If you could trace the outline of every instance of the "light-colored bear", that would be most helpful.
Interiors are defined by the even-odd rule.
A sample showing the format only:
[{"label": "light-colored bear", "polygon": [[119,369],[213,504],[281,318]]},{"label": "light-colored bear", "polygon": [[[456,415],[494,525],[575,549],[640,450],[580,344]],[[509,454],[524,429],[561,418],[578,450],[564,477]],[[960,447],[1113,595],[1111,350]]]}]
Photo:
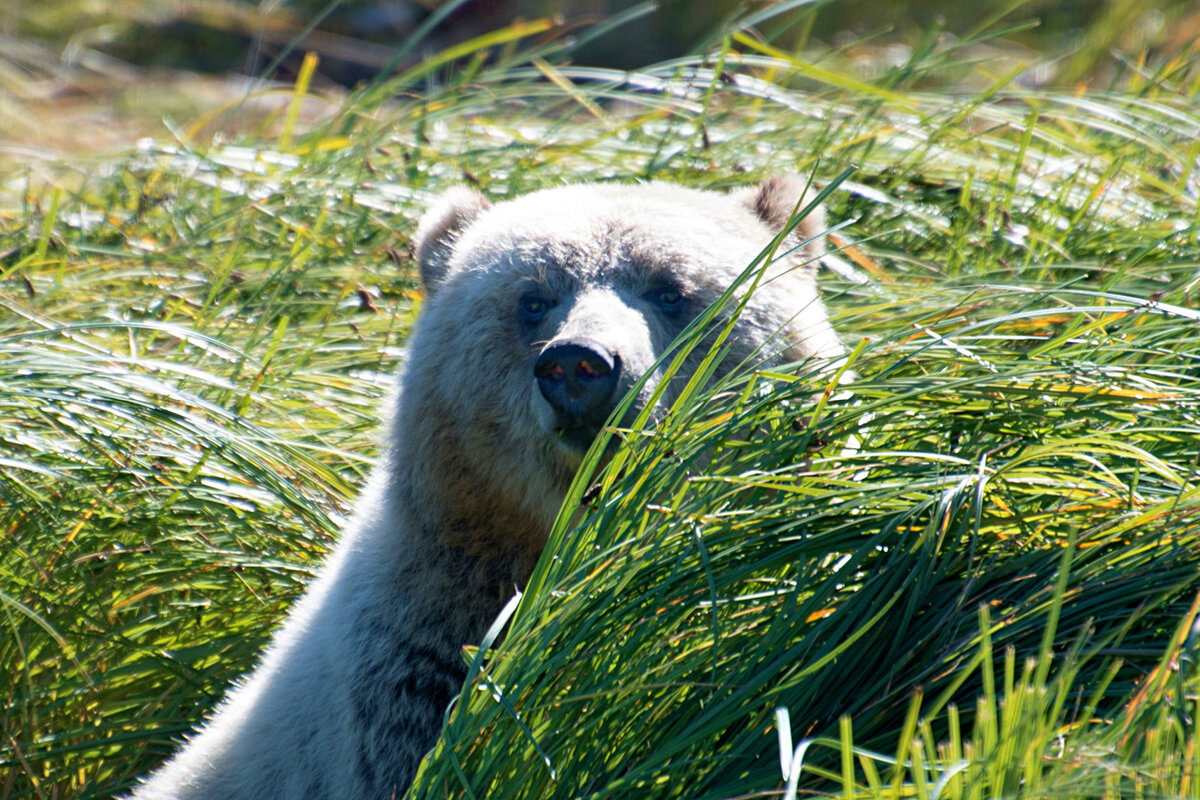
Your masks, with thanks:
[{"label": "light-colored bear", "polygon": [[[425,215],[414,241],[427,301],[411,343],[382,458],[335,552],[275,637],[261,662],[179,752],[134,792],[136,800],[385,800],[403,795],[420,760],[435,742],[447,704],[460,690],[465,673],[460,647],[478,642],[503,605],[528,578],[581,457],[621,398],[685,326],[719,296],[783,227],[802,199],[805,183],[792,175],[728,195],[664,184],[568,186],[536,192],[492,207],[475,191],[453,188]],[[727,365],[753,359],[834,358],[843,352],[816,291],[817,244],[789,243],[737,321]],[[801,221],[797,240],[810,240],[824,228],[819,212]],[[659,377],[651,375],[639,401],[643,403]]]}]

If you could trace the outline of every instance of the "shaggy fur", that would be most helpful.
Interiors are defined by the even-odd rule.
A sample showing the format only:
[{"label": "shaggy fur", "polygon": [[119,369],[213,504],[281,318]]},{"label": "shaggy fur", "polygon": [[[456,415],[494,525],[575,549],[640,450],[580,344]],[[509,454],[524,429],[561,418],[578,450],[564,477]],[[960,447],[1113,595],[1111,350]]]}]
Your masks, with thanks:
[{"label": "shaggy fur", "polygon": [[[628,388],[694,316],[712,302],[775,235],[801,200],[803,182],[787,175],[730,196],[661,184],[571,186],[537,192],[494,207],[470,189],[452,189],[427,213],[414,242],[428,299],[413,338],[386,442],[386,451],[333,555],[275,637],[261,662],[178,753],[134,792],[136,800],[284,800],[384,800],[404,793],[420,760],[436,741],[444,711],[465,678],[460,646],[478,642],[504,603],[529,576],[583,452],[555,435],[555,417],[533,377],[533,365],[545,343],[576,335],[602,343],[622,361],[621,392]],[[777,358],[836,357],[843,352],[818,297],[814,272],[819,247],[810,244],[779,259],[737,323],[730,363],[772,352]],[[551,308],[535,325],[521,319],[519,306],[533,292]],[[807,239],[824,228],[816,213],[802,222],[798,235]],[[654,301],[665,289],[680,296],[670,314]]]}]

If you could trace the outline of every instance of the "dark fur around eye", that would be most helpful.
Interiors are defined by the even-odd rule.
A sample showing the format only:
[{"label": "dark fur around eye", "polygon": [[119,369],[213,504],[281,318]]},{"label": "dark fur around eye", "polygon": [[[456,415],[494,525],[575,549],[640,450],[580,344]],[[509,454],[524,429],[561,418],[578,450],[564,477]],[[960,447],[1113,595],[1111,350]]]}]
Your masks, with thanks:
[{"label": "dark fur around eye", "polygon": [[540,322],[554,305],[553,301],[536,294],[522,296],[519,302],[521,320],[530,324]]},{"label": "dark fur around eye", "polygon": [[669,313],[681,310],[686,304],[686,297],[678,288],[668,285],[655,287],[646,292],[644,297],[660,309]]}]

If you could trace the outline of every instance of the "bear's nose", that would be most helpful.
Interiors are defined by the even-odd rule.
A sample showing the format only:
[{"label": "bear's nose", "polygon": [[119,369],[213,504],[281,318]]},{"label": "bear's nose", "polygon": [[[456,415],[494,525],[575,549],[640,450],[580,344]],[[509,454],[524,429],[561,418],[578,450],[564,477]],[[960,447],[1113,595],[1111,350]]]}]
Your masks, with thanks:
[{"label": "bear's nose", "polygon": [[563,428],[589,428],[593,436],[612,411],[615,391],[620,375],[620,359],[601,344],[588,339],[556,340],[547,345],[540,354],[534,366],[534,373],[542,395],[556,412]]}]

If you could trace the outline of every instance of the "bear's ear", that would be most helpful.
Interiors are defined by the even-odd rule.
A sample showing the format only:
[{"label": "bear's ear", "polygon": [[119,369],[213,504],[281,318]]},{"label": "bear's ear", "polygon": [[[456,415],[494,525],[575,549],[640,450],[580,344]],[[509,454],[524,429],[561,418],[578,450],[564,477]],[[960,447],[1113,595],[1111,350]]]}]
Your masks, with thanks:
[{"label": "bear's ear", "polygon": [[[776,232],[782,230],[793,214],[802,210],[810,200],[806,193],[807,181],[794,174],[782,174],[771,177],[758,186],[749,187],[734,192],[733,197],[744,205]],[[802,241],[813,239],[825,229],[825,214],[822,206],[816,206],[798,225],[792,234]],[[803,249],[815,267],[815,260],[824,253],[824,239],[816,239]]]},{"label": "bear's ear", "polygon": [[421,280],[427,295],[432,295],[445,276],[448,265],[456,240],[463,230],[483,211],[490,207],[488,201],[477,191],[458,185],[443,192],[422,218],[412,242],[412,248],[419,265]]}]

